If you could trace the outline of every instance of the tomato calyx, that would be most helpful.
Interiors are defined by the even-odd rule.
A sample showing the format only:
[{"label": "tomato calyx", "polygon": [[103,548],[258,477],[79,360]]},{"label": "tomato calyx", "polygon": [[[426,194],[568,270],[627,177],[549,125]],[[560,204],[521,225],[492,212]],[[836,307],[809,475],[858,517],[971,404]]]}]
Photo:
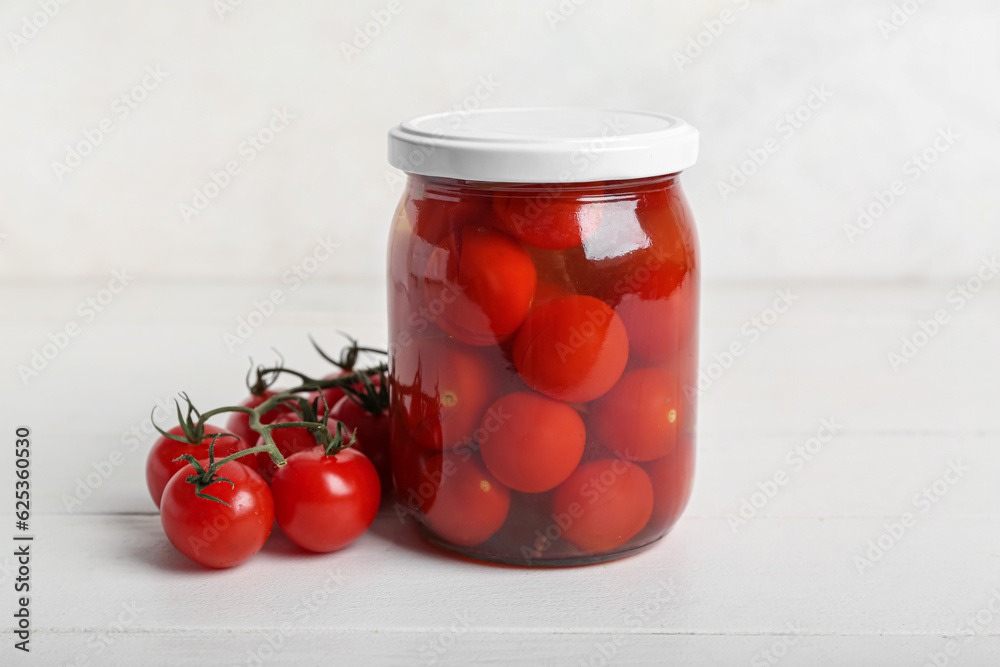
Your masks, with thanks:
[{"label": "tomato calyx", "polygon": [[[183,433],[183,437],[174,434],[164,430],[157,425],[154,418],[155,407],[151,413],[151,421],[154,427],[162,436],[180,443],[200,445],[207,437],[205,431],[206,420],[203,416],[194,406],[188,395],[184,392],[180,392],[180,396],[184,399],[187,407],[187,415],[183,414],[178,400],[174,398],[178,423]],[[239,438],[235,434],[223,433],[227,437]]]},{"label": "tomato calyx", "polygon": [[[251,365],[246,377],[246,384],[249,391],[252,396],[263,396],[274,383],[277,378],[277,374],[274,374],[268,379],[267,369],[261,365],[255,366],[251,357]],[[279,355],[278,367],[283,365],[283,358]],[[251,382],[251,377],[256,375],[256,379]]]},{"label": "tomato calyx", "polygon": [[[302,422],[318,423],[325,422],[329,417],[330,406],[326,402],[324,397],[321,392],[311,401],[304,397],[299,395],[293,395],[280,401],[281,406],[297,415]],[[322,410],[319,408],[322,402]]]},{"label": "tomato calyx", "polygon": [[[356,370],[349,374],[331,378],[316,379],[304,373],[280,366],[264,369],[265,373],[278,375],[285,374],[295,377],[300,380],[300,385],[289,389],[274,397],[286,399],[295,394],[326,389],[339,388],[345,389],[363,383],[365,378],[377,375],[384,375],[388,370],[388,364],[383,362],[375,366],[360,370]],[[273,408],[277,404],[271,404],[268,409]]]},{"label": "tomato calyx", "polygon": [[[186,401],[188,408],[187,417],[183,415],[176,399],[178,420],[185,437],[180,437],[163,430],[151,416],[152,424],[160,434],[169,439],[184,443],[201,444],[206,437],[205,430],[209,417],[226,412],[242,412],[247,414],[249,426],[263,438],[264,444],[241,450],[223,459],[216,465],[215,470],[231,460],[264,451],[268,452],[277,467],[287,464],[273,439],[270,426],[261,422],[261,417],[287,399],[302,399],[290,393],[276,394],[254,408],[243,406],[228,406],[201,413],[196,409],[186,393],[181,392],[181,396]],[[220,437],[239,438],[232,433],[221,432],[213,434],[209,449],[210,459],[214,456],[214,443]],[[183,455],[172,460],[188,460],[194,458],[189,455]],[[320,426],[325,429],[325,425],[309,424],[311,426]],[[205,485],[212,482],[206,478]],[[191,417],[197,416],[197,422]],[[197,470],[199,466],[192,463]]]},{"label": "tomato calyx", "polygon": [[[353,436],[349,443],[345,443],[342,431],[344,426],[340,421],[336,422],[335,432],[331,433],[328,425],[331,406],[327,405],[321,393],[317,398],[311,402],[300,396],[294,396],[282,402],[287,408],[300,417],[301,421],[293,422],[283,421],[270,424],[265,427],[270,431],[282,428],[304,428],[310,431],[315,438],[318,445],[322,447],[328,455],[334,454],[354,444]],[[321,400],[323,404],[322,412],[319,408]]]},{"label": "tomato calyx", "polygon": [[363,352],[387,356],[387,351],[381,349],[359,346],[358,340],[343,332],[338,332],[348,340],[349,345],[341,349],[339,360],[336,360],[329,356],[310,335],[309,340],[318,354],[324,359],[342,371],[353,371],[358,361],[359,354]]},{"label": "tomato calyx", "polygon": [[[317,444],[333,454],[354,444],[354,437],[346,445],[339,421],[333,434],[327,425],[330,408],[321,396],[311,402],[299,393],[337,387],[347,389],[357,385],[370,386],[372,391],[388,400],[387,388],[384,392],[376,390],[370,376],[375,375],[383,377],[387,371],[387,365],[383,364],[335,378],[317,380],[296,371],[279,366],[263,369],[262,374],[268,375],[284,373],[291,374],[302,379],[302,384],[287,391],[275,394],[253,408],[241,405],[220,407],[200,414],[185,393],[181,395],[188,403],[188,416],[184,417],[178,404],[178,418],[187,437],[201,436],[195,443],[201,443],[204,438],[205,425],[211,417],[228,412],[241,412],[247,414],[249,427],[260,436],[263,443],[237,452],[219,461],[212,472],[232,460],[266,451],[277,468],[286,465],[286,461],[273,438],[272,431],[281,428],[306,428],[317,438]],[[264,423],[261,417],[276,408],[287,408],[299,417],[300,421],[273,423]],[[189,441],[162,430],[154,421],[154,425],[162,435],[184,443]],[[213,483],[210,475],[206,477],[199,476],[200,481],[191,483],[207,485]],[[223,432],[220,436],[237,437]],[[320,401],[324,406],[320,412]]]},{"label": "tomato calyx", "polygon": [[326,444],[320,446],[323,446],[324,456],[330,457],[334,457],[340,452],[353,446],[357,442],[356,433],[350,433],[350,440],[345,439],[349,433],[347,427],[343,422],[337,421],[335,432]]},{"label": "tomato calyx", "polygon": [[186,461],[196,470],[195,474],[186,477],[185,481],[196,486],[195,495],[200,498],[220,503],[229,508],[230,504],[204,491],[208,487],[219,482],[227,482],[235,489],[234,483],[229,479],[218,474],[218,470],[227,463],[241,456],[245,455],[245,451],[236,453],[218,461],[214,460],[214,447],[218,437],[224,437],[229,434],[213,434],[209,447],[209,464],[206,468],[197,458],[189,454],[183,454],[172,461]]},{"label": "tomato calyx", "polygon": [[389,392],[386,371],[382,370],[377,375],[380,382],[376,383],[371,379],[374,374],[362,376],[361,382],[351,386],[346,386],[342,389],[349,399],[367,412],[377,416],[382,414],[389,408]]}]

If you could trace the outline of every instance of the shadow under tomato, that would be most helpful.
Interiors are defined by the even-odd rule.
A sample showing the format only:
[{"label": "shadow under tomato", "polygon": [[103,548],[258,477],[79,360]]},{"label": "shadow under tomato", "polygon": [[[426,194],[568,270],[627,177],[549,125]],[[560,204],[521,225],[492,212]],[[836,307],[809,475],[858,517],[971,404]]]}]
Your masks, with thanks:
[{"label": "shadow under tomato", "polygon": [[418,520],[411,515],[407,514],[401,517],[397,513],[397,507],[394,501],[382,507],[377,518],[365,535],[378,540],[391,544],[393,548],[403,548],[409,551],[426,555],[433,555],[437,550],[423,540],[419,535],[417,528]]},{"label": "shadow under tomato", "polygon": [[119,532],[122,536],[120,547],[132,560],[144,563],[156,569],[181,574],[211,574],[218,571],[194,562],[179,552],[170,542],[164,533],[157,515],[154,522],[138,521],[137,515],[112,515],[107,519],[121,529]]}]

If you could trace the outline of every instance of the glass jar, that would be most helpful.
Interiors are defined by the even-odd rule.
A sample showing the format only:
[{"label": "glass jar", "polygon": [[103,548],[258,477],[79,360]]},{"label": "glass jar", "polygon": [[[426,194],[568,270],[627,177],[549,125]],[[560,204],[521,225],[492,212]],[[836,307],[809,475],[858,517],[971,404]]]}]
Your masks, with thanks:
[{"label": "glass jar", "polygon": [[683,512],[693,482],[696,405],[699,267],[695,227],[677,175],[697,158],[697,131],[677,118],[653,114],[582,109],[511,109],[425,116],[400,125],[390,133],[390,162],[408,174],[407,185],[393,222],[389,246],[389,285],[391,464],[399,511],[416,515],[426,540],[477,560],[535,566],[598,563],[637,552],[664,536]]}]

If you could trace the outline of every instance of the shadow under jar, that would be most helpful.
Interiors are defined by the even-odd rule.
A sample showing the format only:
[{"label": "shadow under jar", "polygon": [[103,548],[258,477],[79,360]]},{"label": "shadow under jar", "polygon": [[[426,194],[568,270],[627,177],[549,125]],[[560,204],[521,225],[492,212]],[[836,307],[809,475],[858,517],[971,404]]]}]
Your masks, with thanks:
[{"label": "shadow under jar", "polygon": [[428,115],[404,123],[390,133],[390,163],[408,173],[407,185],[391,227],[388,263],[392,475],[400,506],[418,517],[424,537],[438,546],[481,560],[532,566],[576,565],[606,561],[643,550],[667,533],[681,515],[690,494],[694,468],[699,270],[695,226],[679,182],[679,172],[696,161],[698,132],[675,117],[645,113],[563,108],[483,110],[456,119],[453,114]]}]

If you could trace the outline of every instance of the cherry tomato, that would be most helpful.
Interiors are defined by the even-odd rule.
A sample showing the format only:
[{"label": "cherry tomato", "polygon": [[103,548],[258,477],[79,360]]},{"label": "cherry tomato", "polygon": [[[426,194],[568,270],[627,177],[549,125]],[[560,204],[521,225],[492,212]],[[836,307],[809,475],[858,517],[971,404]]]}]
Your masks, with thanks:
[{"label": "cherry tomato", "polygon": [[389,423],[387,411],[384,410],[378,414],[374,414],[358,404],[348,396],[344,396],[332,408],[330,414],[331,419],[343,422],[350,432],[354,434],[358,440],[353,447],[366,456],[375,467],[384,493],[388,493],[392,486],[389,445]]},{"label": "cherry tomato", "polygon": [[495,399],[494,371],[490,362],[475,349],[443,340],[431,340],[421,339],[400,350],[394,360],[394,375],[397,385],[394,389],[407,425],[415,439],[424,446],[439,450],[457,448],[469,439],[490,403]]},{"label": "cherry tomato", "polygon": [[435,249],[426,268],[425,296],[429,309],[442,329],[459,340],[474,345],[488,345],[503,340],[518,328],[526,316],[535,292],[537,277],[531,258],[520,243],[502,233],[488,228],[469,225],[462,228],[457,236]]},{"label": "cherry tomato", "polygon": [[652,485],[648,476],[639,465],[619,459],[600,459],[581,465],[555,492],[553,509],[564,525],[562,535],[585,553],[607,551],[620,547],[641,531],[651,517],[654,495]]},{"label": "cherry tomato", "polygon": [[628,357],[628,340],[624,324],[609,306],[594,297],[576,295],[554,301],[532,310],[515,338],[513,354],[515,366],[525,382],[533,388],[553,398],[570,402],[586,402],[600,397],[616,383],[624,370]]},{"label": "cherry tomato", "polygon": [[675,373],[656,367],[627,371],[613,388],[593,404],[592,422],[597,439],[611,450],[630,460],[649,461],[663,456],[670,452],[677,443],[678,428],[683,412],[680,390]]},{"label": "cherry tomato", "polygon": [[643,464],[652,484],[654,495],[654,503],[650,526],[659,530],[673,525],[682,513],[690,497],[694,476],[694,449],[691,436],[684,436],[668,455]]},{"label": "cherry tomato", "polygon": [[176,472],[164,490],[161,509],[161,521],[168,539],[179,551],[193,560],[208,567],[223,568],[233,567],[247,560],[261,549],[271,531],[274,520],[274,503],[267,485],[256,472],[238,461],[231,461],[220,468],[217,474],[232,481],[219,480],[205,488],[204,492],[225,502],[229,505],[196,496],[196,487],[185,480],[196,471],[190,464]]},{"label": "cherry tomato", "polygon": [[[163,436],[156,440],[147,456],[146,467],[146,479],[149,492],[156,505],[160,507],[164,488],[177,471],[188,465],[184,460],[178,461],[172,460],[186,453],[200,459],[208,457],[209,445],[212,441],[212,434],[224,433],[221,429],[206,423],[205,436],[201,444],[181,443]],[[216,460],[223,458],[243,449],[250,448],[247,442],[231,437],[218,437],[213,452]],[[179,425],[168,430],[170,434],[184,437],[184,431]]]},{"label": "cherry tomato", "polygon": [[[326,406],[332,409],[346,394],[345,390],[339,386],[322,390],[322,394],[325,400],[325,407],[322,400],[318,403],[319,411],[322,412]],[[344,370],[326,375],[323,379],[336,379],[355,373],[351,371]],[[369,377],[376,389],[381,386],[381,375],[377,374]],[[309,393],[308,400],[312,403],[319,397],[320,392],[314,391]],[[352,386],[359,390],[363,387],[362,383],[358,383]]]},{"label": "cherry tomato", "polygon": [[682,230],[693,229],[691,212],[676,182],[671,182],[664,187],[660,187],[641,193],[636,202],[636,217],[650,240],[650,246],[658,247],[662,258],[670,257],[675,263],[684,264],[688,256],[687,242],[684,237]]},{"label": "cherry tomato", "polygon": [[[272,437],[282,456],[286,458],[296,453],[308,450],[318,445],[315,432],[303,427],[274,428],[271,432]],[[266,482],[270,483],[277,468],[271,456],[264,450],[254,455],[256,462],[255,466],[256,470]],[[303,418],[285,407],[272,422],[272,424],[303,422]],[[331,433],[335,433],[336,425],[335,421],[331,419],[326,423]],[[259,446],[265,444],[262,435],[255,444]]]},{"label": "cherry tomato", "polygon": [[488,470],[503,484],[517,491],[536,493],[552,489],[567,479],[580,462],[586,443],[586,431],[583,421],[577,412],[566,404],[533,392],[518,392],[505,396],[494,403],[481,424],[482,432],[487,434],[481,442],[481,454]]},{"label": "cherry tomato", "polygon": [[602,196],[605,191],[602,184],[574,184],[570,185],[544,185],[527,188],[522,192],[506,191],[495,194],[493,200],[494,208],[508,230],[525,243],[551,250],[562,250],[578,246],[592,234],[600,224],[602,213],[602,203],[588,200]]},{"label": "cherry tomato", "polygon": [[437,245],[456,229],[468,224],[501,227],[492,208],[492,198],[487,195],[460,197],[438,188],[430,187],[419,181],[410,179],[410,196],[406,198],[405,212],[415,234],[432,244]]},{"label": "cherry tomato", "polygon": [[288,538],[300,547],[311,551],[324,553],[342,549],[353,542],[368,529],[377,515],[381,496],[380,482],[374,466],[362,453],[348,448],[328,457],[318,445],[311,449],[291,455],[284,466],[276,471],[271,483],[276,522]]},{"label": "cherry tomato", "polygon": [[630,255],[627,261],[614,271],[615,294],[608,296],[617,303],[616,310],[625,324],[633,352],[653,363],[663,363],[676,358],[683,343],[679,338],[679,332],[690,329],[690,320],[696,316],[697,295],[691,293],[695,286],[689,278],[693,273],[692,258],[696,256],[695,239],[685,237],[681,230],[692,228],[685,220],[690,218],[690,212],[677,189],[668,188],[645,193],[637,202],[637,215],[648,238],[647,247]]},{"label": "cherry tomato", "polygon": [[[337,387],[325,389],[321,391],[314,391],[309,393],[308,400],[312,403],[322,394],[325,401],[325,406],[331,408],[342,398],[346,395],[343,388]],[[321,379],[335,379],[352,374],[353,371],[341,370],[326,375]],[[324,402],[320,400],[319,405],[320,412],[324,409]]]},{"label": "cherry tomato", "polygon": [[454,544],[464,546],[475,546],[485,541],[501,527],[506,519],[511,500],[510,490],[497,481],[476,458],[465,461],[459,456],[441,454],[427,464],[430,470],[440,470],[440,482],[432,498],[424,501],[426,523],[431,530],[445,540]]},{"label": "cherry tomato", "polygon": [[627,294],[622,297],[616,309],[626,327],[629,337],[630,349],[636,356],[655,364],[674,363],[683,350],[680,332],[687,329],[685,309],[689,307],[684,298],[644,299],[636,294]]},{"label": "cherry tomato", "polygon": [[[226,430],[236,435],[246,443],[243,448],[250,448],[257,440],[260,435],[249,426],[249,414],[241,412],[231,412],[227,421]],[[259,395],[253,394],[243,401],[239,405],[251,408],[255,408],[282,390],[273,391],[268,389]],[[280,407],[263,414],[260,419],[263,424],[269,423],[280,414]]]}]

